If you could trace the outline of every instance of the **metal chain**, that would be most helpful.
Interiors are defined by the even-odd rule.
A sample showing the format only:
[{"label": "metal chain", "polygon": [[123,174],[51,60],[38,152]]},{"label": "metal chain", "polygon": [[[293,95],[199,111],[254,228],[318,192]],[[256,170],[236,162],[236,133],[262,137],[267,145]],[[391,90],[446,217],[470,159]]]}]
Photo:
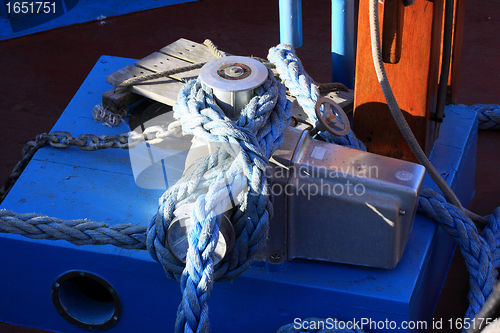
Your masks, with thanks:
[{"label": "metal chain", "polygon": [[163,126],[153,126],[146,128],[143,133],[132,131],[117,135],[104,135],[98,136],[91,134],[84,134],[74,137],[69,133],[64,131],[56,131],[49,134],[45,133],[37,135],[36,139],[27,143],[22,150],[22,159],[17,163],[12,172],[5,182],[3,187],[0,191],[0,204],[8,193],[38,150],[48,144],[55,148],[64,149],[74,146],[86,151],[93,151],[101,149],[113,148],[130,149],[135,147],[142,142],[150,144],[158,144],[170,137],[179,137],[183,136],[180,121],[171,122],[166,130]]},{"label": "metal chain", "polygon": [[[104,135],[98,136],[90,134],[84,134],[74,137],[69,133],[64,131],[56,131],[50,134],[44,133],[37,136],[35,141],[29,141],[22,150],[22,158],[16,165],[0,191],[0,203],[2,202],[32,158],[37,151],[48,143],[54,148],[65,149],[71,146],[76,146],[83,150],[90,151],[94,151],[100,149],[114,148],[129,149],[136,147],[139,143],[144,142],[151,144],[159,144],[168,137],[173,136],[179,137],[183,135],[180,122],[175,120],[165,129],[161,126],[153,126],[146,128],[143,133],[138,133],[133,131],[124,133],[119,135]],[[201,67],[205,63],[199,63],[184,67],[134,78],[125,81],[117,88],[121,88],[152,79],[151,77],[164,76],[186,71]],[[220,57],[227,55],[226,53],[218,49],[208,38],[204,43],[215,56]],[[262,62],[267,62],[262,58],[252,57]]]}]

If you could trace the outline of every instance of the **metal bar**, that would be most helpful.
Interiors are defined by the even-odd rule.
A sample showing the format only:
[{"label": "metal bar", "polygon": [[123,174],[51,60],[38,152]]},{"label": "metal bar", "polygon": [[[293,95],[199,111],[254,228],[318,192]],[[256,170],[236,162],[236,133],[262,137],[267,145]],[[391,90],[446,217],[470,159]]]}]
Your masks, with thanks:
[{"label": "metal bar", "polygon": [[294,48],[298,48],[302,46],[302,7],[301,0],[279,0],[280,26],[280,42],[283,44],[291,44]]},{"label": "metal bar", "polygon": [[354,87],[354,26],[354,0],[332,0],[332,21],[331,25],[332,29],[331,45],[332,61],[332,81],[345,84],[348,88],[353,89]]}]

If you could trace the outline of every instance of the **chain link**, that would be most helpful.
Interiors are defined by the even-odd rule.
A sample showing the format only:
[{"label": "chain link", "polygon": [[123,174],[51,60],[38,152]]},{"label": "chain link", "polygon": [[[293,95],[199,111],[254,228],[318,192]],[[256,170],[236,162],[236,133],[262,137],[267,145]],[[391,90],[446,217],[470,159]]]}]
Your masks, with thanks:
[{"label": "chain link", "polygon": [[[169,137],[181,137],[186,134],[182,132],[180,121],[174,121],[168,125],[167,129],[161,126],[153,126],[146,128],[142,134],[134,131],[128,132],[118,135],[104,135],[98,136],[91,134],[84,134],[74,137],[68,132],[62,131],[56,131],[49,134],[45,133],[38,135],[35,141],[29,141],[22,150],[22,158],[16,165],[0,191],[0,203],[2,202],[33,156],[39,149],[49,143],[53,148],[64,149],[74,146],[86,151],[92,151],[110,148],[131,149],[143,142],[154,145],[162,142]],[[127,85],[131,85],[141,81],[150,80],[149,75],[143,77],[133,78],[123,82],[120,86]],[[208,39],[205,43],[213,53],[220,57],[226,54],[218,49]],[[173,70],[177,72],[182,72],[201,67],[205,63],[200,63]],[[105,109],[94,108],[93,112],[94,118],[105,117]],[[156,73],[151,75],[161,75],[165,76],[171,72],[165,71],[166,72]]]},{"label": "chain link", "polygon": [[130,149],[134,148],[142,142],[154,145],[161,143],[168,138],[177,137],[183,137],[180,121],[171,122],[166,130],[163,126],[153,126],[149,127],[142,133],[132,131],[116,135],[104,135],[98,136],[91,134],[82,134],[75,137],[68,132],[64,131],[55,131],[49,134],[45,133],[37,135],[36,139],[27,143],[22,150],[22,159],[17,163],[12,172],[5,182],[4,186],[0,190],[0,203],[2,202],[14,184],[26,167],[36,152],[47,144],[55,148],[62,149],[66,149],[75,146],[86,151],[95,151],[101,149],[115,148],[126,149]]}]

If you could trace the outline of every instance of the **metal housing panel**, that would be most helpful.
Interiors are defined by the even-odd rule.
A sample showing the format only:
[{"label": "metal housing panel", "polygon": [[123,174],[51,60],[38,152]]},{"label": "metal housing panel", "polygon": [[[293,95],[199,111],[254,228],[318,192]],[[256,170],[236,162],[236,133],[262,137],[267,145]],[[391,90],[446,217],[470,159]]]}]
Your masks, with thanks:
[{"label": "metal housing panel", "polygon": [[314,140],[307,135],[294,160],[294,178],[290,181],[295,187],[295,192],[288,197],[291,212],[289,218],[289,257],[307,258],[387,268],[394,268],[401,257],[406,244],[407,236],[412,225],[420,186],[426,170],[420,165]]}]

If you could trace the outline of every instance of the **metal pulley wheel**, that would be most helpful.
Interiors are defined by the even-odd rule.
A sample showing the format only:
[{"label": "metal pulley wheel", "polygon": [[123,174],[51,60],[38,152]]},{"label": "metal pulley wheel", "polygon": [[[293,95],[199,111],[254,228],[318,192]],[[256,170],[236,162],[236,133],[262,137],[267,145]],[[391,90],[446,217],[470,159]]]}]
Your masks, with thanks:
[{"label": "metal pulley wheel", "polygon": [[[348,117],[340,106],[332,100],[326,97],[318,98],[315,109],[316,116],[318,120],[314,129],[310,131],[311,137],[321,131],[326,131],[336,136],[344,136],[348,134],[350,130],[350,123]],[[323,106],[323,110],[321,110],[321,106]]]},{"label": "metal pulley wheel", "polygon": [[199,78],[204,83],[212,89],[218,105],[231,120],[235,120],[239,118],[240,112],[248,103],[254,95],[254,89],[262,85],[268,77],[268,70],[263,64],[256,60],[250,58],[237,56],[229,56],[216,59],[209,62],[201,68]]}]

